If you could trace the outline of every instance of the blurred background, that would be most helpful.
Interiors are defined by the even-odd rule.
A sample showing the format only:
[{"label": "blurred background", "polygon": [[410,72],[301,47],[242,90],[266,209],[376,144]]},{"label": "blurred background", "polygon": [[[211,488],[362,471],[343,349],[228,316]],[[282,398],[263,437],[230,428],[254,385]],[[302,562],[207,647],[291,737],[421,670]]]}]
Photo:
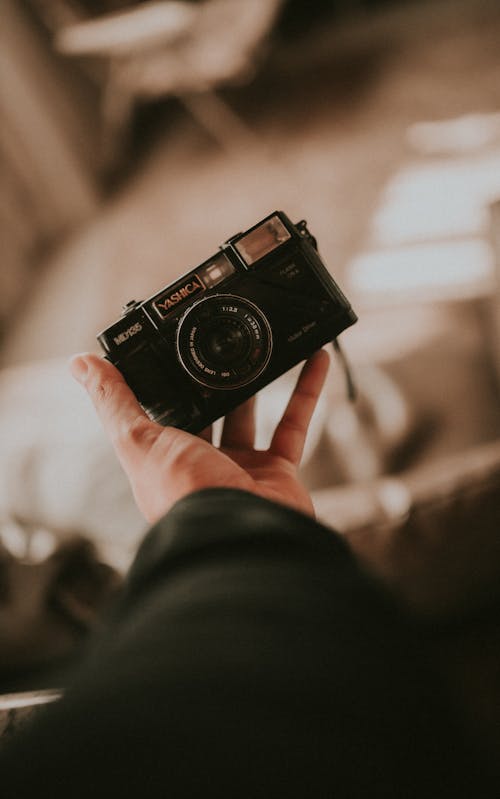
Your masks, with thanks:
[{"label": "blurred background", "polygon": [[[115,320],[128,300],[145,298],[215,252],[222,242],[279,207],[295,221],[306,218],[328,267],[352,302],[360,321],[341,337],[360,393],[354,405],[346,399],[342,370],[335,362],[311,432],[303,470],[321,519],[339,528],[394,583],[409,585],[409,569],[416,568],[426,597],[432,595],[421,559],[392,560],[374,543],[376,525],[405,525],[414,506],[454,504],[468,489],[500,481],[500,8],[497,0],[232,0],[137,2],[131,0],[4,0],[1,66],[2,123],[0,127],[2,262],[0,281],[0,403],[1,415],[0,514],[4,546],[11,554],[36,561],[50,554],[56,541],[79,532],[97,542],[106,561],[121,569],[128,563],[144,527],[85,398],[67,375],[67,358],[74,352],[96,348],[95,334]],[[278,413],[290,384],[288,378],[265,392],[259,406],[264,432]],[[499,546],[490,539],[484,561],[495,562]]]}]

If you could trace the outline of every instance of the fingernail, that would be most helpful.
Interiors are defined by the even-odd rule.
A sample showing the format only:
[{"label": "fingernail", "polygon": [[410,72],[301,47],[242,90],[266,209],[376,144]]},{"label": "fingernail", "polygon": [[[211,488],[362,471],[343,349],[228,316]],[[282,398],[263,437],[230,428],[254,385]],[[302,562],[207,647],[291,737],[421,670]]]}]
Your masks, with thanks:
[{"label": "fingernail", "polygon": [[75,356],[70,363],[70,370],[73,377],[81,384],[85,384],[89,369],[88,364],[84,356]]}]

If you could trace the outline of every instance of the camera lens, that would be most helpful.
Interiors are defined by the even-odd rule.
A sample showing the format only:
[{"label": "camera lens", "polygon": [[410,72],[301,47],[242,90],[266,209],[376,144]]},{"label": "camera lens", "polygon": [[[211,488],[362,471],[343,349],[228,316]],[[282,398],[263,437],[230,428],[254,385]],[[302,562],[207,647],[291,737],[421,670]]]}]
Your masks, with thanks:
[{"label": "camera lens", "polygon": [[179,324],[177,336],[177,354],[184,368],[196,381],[210,388],[221,389],[235,389],[247,384],[260,375],[269,361],[272,345],[271,331],[266,317],[254,304],[242,298],[231,295],[213,295],[194,304],[184,315]]},{"label": "camera lens", "polygon": [[219,320],[213,330],[207,332],[206,342],[201,342],[201,348],[206,360],[222,366],[233,364],[245,359],[248,354],[248,347],[249,341],[244,328],[238,321],[227,318]]}]

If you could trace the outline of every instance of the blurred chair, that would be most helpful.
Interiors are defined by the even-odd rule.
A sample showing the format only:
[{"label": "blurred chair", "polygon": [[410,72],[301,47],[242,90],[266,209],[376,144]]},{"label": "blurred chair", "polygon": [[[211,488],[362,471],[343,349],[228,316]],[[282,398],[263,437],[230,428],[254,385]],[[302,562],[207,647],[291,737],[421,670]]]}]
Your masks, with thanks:
[{"label": "blurred chair", "polygon": [[135,106],[141,100],[174,96],[179,99],[199,124],[207,130],[223,147],[230,147],[235,140],[253,139],[252,133],[234,111],[216,93],[217,87],[249,80],[253,75],[283,0],[256,0],[251,4],[241,0],[210,0],[197,4],[175,0],[165,2],[148,2],[117,12],[63,24],[55,32],[55,46],[58,52],[75,58],[99,60],[104,68],[104,88],[102,98],[105,158],[108,162],[115,156]]},{"label": "blurred chair", "polygon": [[2,177],[0,200],[0,233],[2,241],[2,268],[0,272],[0,325],[6,325],[17,304],[30,289],[40,252],[50,247],[56,239],[91,215],[97,206],[99,194],[85,143],[91,136],[91,127],[82,102],[76,109],[71,93],[62,85],[59,73],[32,19],[20,3],[7,0],[2,5],[2,47],[0,51],[0,102],[2,110],[0,130],[0,166]]}]

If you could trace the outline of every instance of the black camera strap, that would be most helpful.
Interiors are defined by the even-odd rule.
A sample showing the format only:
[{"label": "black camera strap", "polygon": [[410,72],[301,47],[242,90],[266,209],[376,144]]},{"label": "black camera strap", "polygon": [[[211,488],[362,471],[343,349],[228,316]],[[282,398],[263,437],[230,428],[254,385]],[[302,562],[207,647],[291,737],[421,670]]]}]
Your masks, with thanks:
[{"label": "black camera strap", "polygon": [[332,341],[332,345],[337,358],[338,358],[342,367],[344,373],[346,384],[346,390],[349,401],[354,402],[357,397],[357,390],[349,363],[343,350],[337,338]]}]

